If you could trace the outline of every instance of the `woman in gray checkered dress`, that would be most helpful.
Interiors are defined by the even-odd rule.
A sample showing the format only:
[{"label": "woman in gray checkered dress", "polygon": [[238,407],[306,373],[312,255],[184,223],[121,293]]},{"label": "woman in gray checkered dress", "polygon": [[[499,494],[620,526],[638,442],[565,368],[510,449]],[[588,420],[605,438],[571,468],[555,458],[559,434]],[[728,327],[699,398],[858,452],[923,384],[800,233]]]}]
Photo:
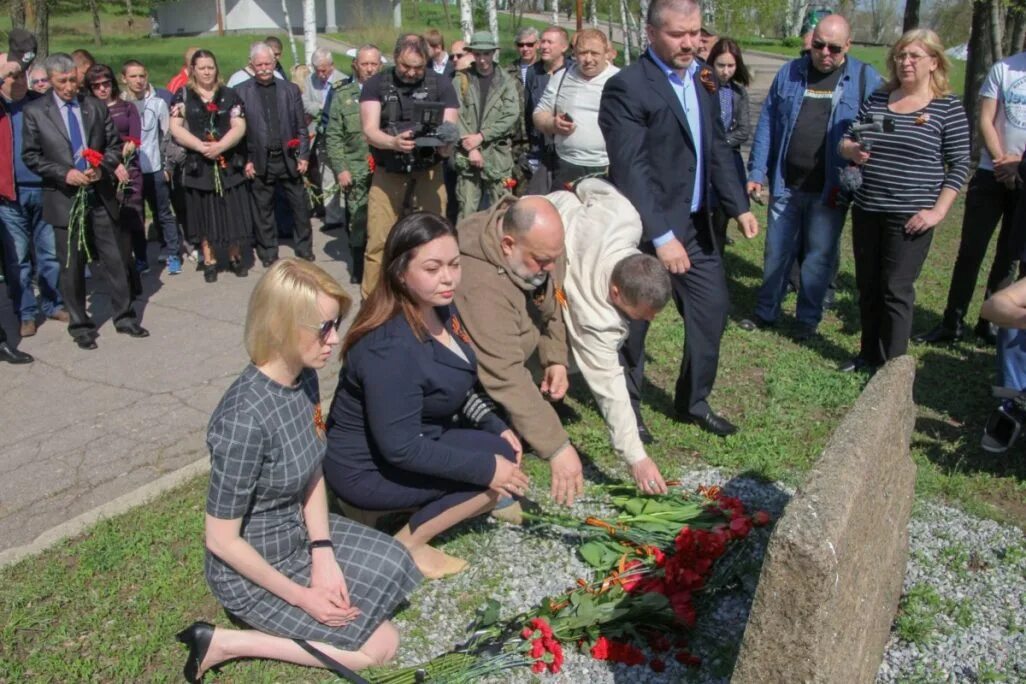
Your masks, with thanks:
[{"label": "woman in gray checkered dress", "polygon": [[318,667],[323,663],[294,640],[302,640],[335,662],[354,670],[388,661],[397,650],[398,634],[387,618],[423,579],[404,546],[385,534],[329,513],[321,464],[325,448],[316,369],[323,367],[340,341],[337,330],[350,301],[337,283],[321,269],[304,261],[286,258],[266,272],[252,294],[246,324],[246,347],[253,361],[227,391],[210,420],[207,440],[212,462],[206,509],[206,579],[213,593],[230,615],[253,629],[231,630],[197,622],[178,637],[191,648],[184,672],[188,681],[198,681],[206,669],[226,660],[242,657],[270,658]]}]

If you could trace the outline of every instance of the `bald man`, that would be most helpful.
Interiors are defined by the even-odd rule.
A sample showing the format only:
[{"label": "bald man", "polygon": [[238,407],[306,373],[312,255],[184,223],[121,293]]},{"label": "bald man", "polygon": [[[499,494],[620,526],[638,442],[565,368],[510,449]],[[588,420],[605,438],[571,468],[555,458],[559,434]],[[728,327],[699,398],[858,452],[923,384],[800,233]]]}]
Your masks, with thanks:
[{"label": "bald man", "polygon": [[479,379],[491,398],[504,409],[512,426],[540,458],[550,462],[552,476],[551,494],[555,501],[569,505],[584,491],[581,462],[551,402],[562,400],[568,389],[568,346],[562,312],[566,302],[563,287],[566,268],[563,224],[557,209],[544,197],[528,196],[518,200],[506,196],[487,211],[472,214],[459,223],[462,281],[456,295],[456,305],[477,353]]},{"label": "bald man", "polygon": [[846,214],[846,201],[840,200],[840,171],[847,163],[838,153],[838,143],[856,116],[863,100],[881,85],[881,78],[874,68],[850,56],[850,26],[841,15],[827,15],[814,28],[810,52],[784,65],[776,76],[761,113],[749,159],[747,191],[758,195],[768,183],[770,196],[763,279],[754,313],[739,324],[747,331],[774,326],[779,318],[791,268],[796,259],[801,263],[794,338],[802,342],[815,335],[824,310],[824,299],[838,267],[840,238]]}]

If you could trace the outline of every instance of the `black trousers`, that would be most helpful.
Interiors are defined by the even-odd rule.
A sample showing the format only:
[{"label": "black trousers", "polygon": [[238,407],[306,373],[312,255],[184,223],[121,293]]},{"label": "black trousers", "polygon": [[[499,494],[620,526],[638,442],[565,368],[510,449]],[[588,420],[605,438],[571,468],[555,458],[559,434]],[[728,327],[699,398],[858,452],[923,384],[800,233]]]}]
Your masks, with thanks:
[{"label": "black trousers", "polygon": [[996,180],[993,171],[979,168],[971,179],[966,199],[959,249],[953,270],[944,317],[944,325],[953,329],[965,316],[976,286],[977,278],[994,231],[1000,220],[1001,225],[995,256],[988,277],[984,298],[1010,284],[1014,276],[1013,269],[1023,247],[1023,226],[1016,226],[1014,219],[1020,194],[1020,189],[1011,190]]},{"label": "black trousers", "polygon": [[862,331],[860,357],[872,365],[878,365],[906,353],[912,327],[915,296],[914,284],[921,271],[929,250],[933,235],[933,229],[914,235],[908,235],[903,227],[912,214],[900,213],[869,212],[856,207],[853,211],[853,240],[856,282],[859,292],[859,305]]},{"label": "black trousers", "polygon": [[[706,399],[711,392],[717,375],[721,337],[727,322],[729,303],[726,278],[721,257],[708,229],[697,231],[692,227],[684,245],[693,266],[685,274],[671,274],[673,298],[684,322],[685,342],[674,397],[675,410],[682,416],[704,417],[711,409]],[[644,346],[649,324],[645,321],[631,321],[628,338],[619,353],[634,411],[638,416],[643,382],[645,354]],[[706,226],[706,215],[693,215],[693,221]],[[654,254],[651,243],[643,243],[642,249]]]},{"label": "black trousers", "polygon": [[312,254],[312,233],[307,194],[301,177],[290,177],[282,152],[269,152],[265,174],[252,179],[251,186],[255,209],[255,232],[258,257],[264,261],[278,259],[278,232],[274,215],[274,199],[276,186],[281,188],[291,209],[294,220],[294,229],[293,233],[294,249],[297,256],[308,256]]},{"label": "black trousers", "polygon": [[[131,250],[131,234],[115,225],[105,208],[101,206],[92,209],[87,228],[87,237],[92,257],[103,264],[107,281],[106,285],[111,301],[111,317],[117,329],[136,320],[136,314],[133,309],[126,263]],[[86,263],[86,253],[75,244],[71,247],[69,263],[68,226],[54,226],[57,255],[61,269],[59,288],[70,318],[68,331],[73,337],[96,336],[96,326],[86,311],[85,295],[86,291],[84,274]]]}]

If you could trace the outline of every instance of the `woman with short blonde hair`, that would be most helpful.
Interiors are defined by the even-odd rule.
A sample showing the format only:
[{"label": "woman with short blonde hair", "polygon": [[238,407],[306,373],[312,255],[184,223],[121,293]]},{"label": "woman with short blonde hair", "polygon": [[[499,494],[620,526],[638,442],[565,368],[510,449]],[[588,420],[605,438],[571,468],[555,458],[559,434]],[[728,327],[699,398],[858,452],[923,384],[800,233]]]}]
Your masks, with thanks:
[{"label": "woman with short blonde hair", "polygon": [[937,34],[929,29],[917,28],[905,32],[899,40],[893,45],[888,54],[887,63],[889,79],[885,87],[888,92],[901,88],[901,80],[899,76],[900,67],[897,62],[897,56],[905,52],[908,47],[915,43],[936,62],[936,67],[930,74],[930,84],[932,92],[934,98],[942,98],[952,94],[949,81],[950,62]]},{"label": "woman with short blonde hair", "polygon": [[297,259],[282,259],[266,272],[250,296],[244,335],[251,362],[229,388],[211,417],[207,439],[211,463],[205,522],[205,574],[209,588],[234,621],[244,623],[248,629],[233,630],[198,621],[177,636],[190,650],[182,673],[189,682],[201,681],[205,671],[227,660],[246,657],[273,659],[343,672],[386,663],[398,649],[398,633],[387,619],[423,578],[403,545],[389,536],[329,513],[322,464],[325,448],[325,428],[321,414],[317,370],[324,367],[340,343],[338,328],[351,302],[336,281],[316,265]]}]

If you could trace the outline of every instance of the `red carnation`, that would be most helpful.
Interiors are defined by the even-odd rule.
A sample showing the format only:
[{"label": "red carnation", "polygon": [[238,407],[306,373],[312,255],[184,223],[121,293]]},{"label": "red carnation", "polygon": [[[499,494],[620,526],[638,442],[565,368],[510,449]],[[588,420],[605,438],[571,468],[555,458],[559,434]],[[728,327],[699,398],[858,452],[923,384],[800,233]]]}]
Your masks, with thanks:
[{"label": "red carnation", "polygon": [[609,659],[610,651],[610,642],[608,638],[604,636],[600,636],[591,648],[590,653],[593,658],[597,660],[605,660]]},{"label": "red carnation", "polygon": [[285,144],[289,150],[293,150],[299,148],[301,144],[299,138],[292,138]]},{"label": "red carnation", "polygon": [[643,573],[635,570],[644,568],[643,563],[639,560],[635,559],[626,563],[621,578],[622,586],[625,591],[630,592],[634,589],[643,578]]},{"label": "red carnation", "polygon": [[373,174],[376,170],[376,163],[373,156],[370,154],[367,155],[367,160],[369,171]]},{"label": "red carnation", "polygon": [[208,113],[215,114],[219,112],[219,108],[216,102],[210,102],[206,104],[205,108]]},{"label": "red carnation", "polygon": [[544,638],[545,637],[552,637],[553,633],[548,623],[543,618],[533,618],[528,624],[535,629],[540,630]]},{"label": "red carnation", "polygon": [[103,160],[103,154],[90,148],[84,148],[81,155],[84,160],[88,163],[90,167],[95,168],[99,167]]},{"label": "red carnation", "polygon": [[520,635],[522,639],[527,640],[531,639],[535,631],[528,627],[526,627],[522,630]]},{"label": "red carnation", "polygon": [[131,143],[137,147],[139,147],[143,144],[139,138],[131,136],[122,136],[122,141],[127,143]]},{"label": "red carnation", "polygon": [[685,651],[681,651],[676,654],[676,659],[681,663],[688,666],[699,666],[702,659]]},{"label": "red carnation", "polygon": [[545,652],[545,648],[541,639],[536,639],[538,640],[533,641],[531,649],[529,654],[531,658],[536,659],[541,658]]},{"label": "red carnation", "polygon": [[509,190],[513,190],[517,185],[517,180],[511,177],[510,178],[506,178],[503,182],[504,187]]},{"label": "red carnation", "polygon": [[730,529],[734,536],[741,538],[746,537],[751,528],[751,522],[749,518],[745,516],[738,516],[733,519],[730,524]]},{"label": "red carnation", "polygon": [[648,644],[651,649],[656,652],[664,652],[669,650],[671,645],[668,637],[663,634],[654,634],[648,640]]},{"label": "red carnation", "polygon": [[752,522],[757,526],[765,526],[771,522],[771,517],[769,513],[765,511],[757,511],[752,517]]},{"label": "red carnation", "polygon": [[660,673],[664,672],[666,668],[665,663],[660,659],[652,659],[649,664],[651,669],[655,672]]},{"label": "red carnation", "polygon": [[537,674],[543,673],[546,669],[546,664],[541,661],[536,661],[532,666],[531,671]]}]

